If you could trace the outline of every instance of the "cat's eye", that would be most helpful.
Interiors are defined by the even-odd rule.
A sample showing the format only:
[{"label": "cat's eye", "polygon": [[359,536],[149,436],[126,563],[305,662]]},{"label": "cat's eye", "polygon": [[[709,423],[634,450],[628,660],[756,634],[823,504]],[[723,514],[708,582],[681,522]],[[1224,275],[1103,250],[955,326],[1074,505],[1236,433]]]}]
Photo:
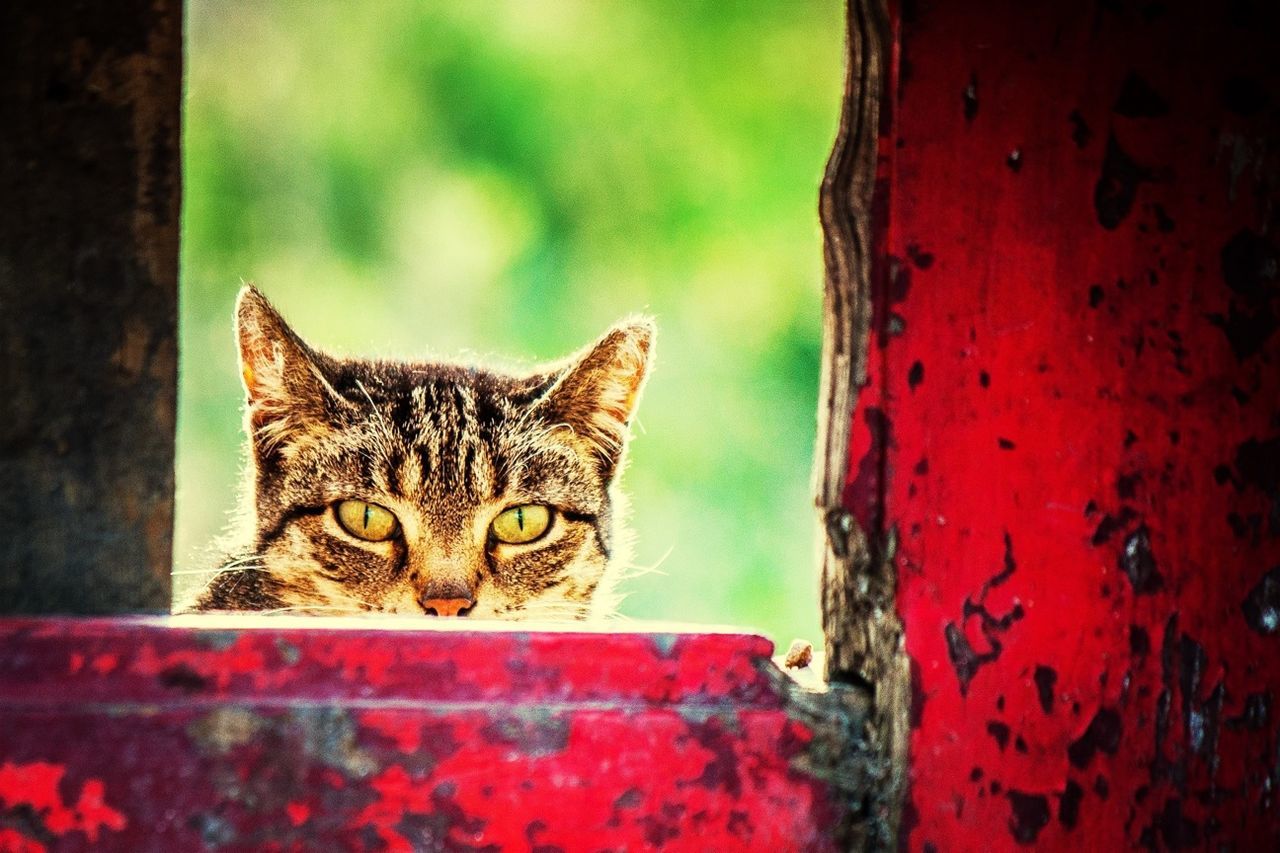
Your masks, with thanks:
[{"label": "cat's eye", "polygon": [[346,531],[355,537],[369,541],[383,541],[389,539],[398,532],[399,526],[395,515],[387,509],[376,504],[358,500],[347,500],[337,503],[335,513],[339,522]]},{"label": "cat's eye", "polygon": [[551,511],[547,506],[530,504],[509,508],[497,516],[491,524],[491,534],[496,541],[508,544],[522,544],[531,542],[539,538],[547,531],[551,521]]}]

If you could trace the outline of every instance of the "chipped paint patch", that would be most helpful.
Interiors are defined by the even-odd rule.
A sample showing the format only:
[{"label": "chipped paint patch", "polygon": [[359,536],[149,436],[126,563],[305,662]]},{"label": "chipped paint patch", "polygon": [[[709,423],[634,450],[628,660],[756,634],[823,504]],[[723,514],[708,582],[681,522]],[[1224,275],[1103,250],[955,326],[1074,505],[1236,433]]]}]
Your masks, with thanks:
[{"label": "chipped paint patch", "polygon": [[251,710],[238,707],[216,708],[188,726],[187,730],[193,741],[203,749],[223,754],[251,742],[256,734],[268,723]]},{"label": "chipped paint patch", "polygon": [[[100,778],[85,779],[74,801],[65,799],[62,792],[67,769],[66,765],[40,761],[28,763],[0,762],[0,812],[23,809],[29,810],[38,832],[60,838],[73,833],[83,834],[90,843],[97,843],[107,830],[118,832],[129,826],[126,814],[106,804],[106,786]],[[37,839],[28,839],[17,836],[19,850],[26,842],[37,843]]]}]

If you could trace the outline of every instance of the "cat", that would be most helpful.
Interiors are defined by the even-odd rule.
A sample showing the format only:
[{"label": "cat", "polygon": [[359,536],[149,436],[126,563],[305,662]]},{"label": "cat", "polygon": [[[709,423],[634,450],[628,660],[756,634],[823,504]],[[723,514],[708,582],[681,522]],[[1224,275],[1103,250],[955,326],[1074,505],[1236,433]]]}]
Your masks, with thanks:
[{"label": "cat", "polygon": [[561,363],[518,374],[453,363],[336,358],[314,350],[295,334],[258,290],[246,284],[236,302],[236,327],[245,396],[252,542],[221,568],[182,611],[262,611],[337,614],[387,613],[455,617],[580,619],[605,614],[614,602],[611,564],[622,539],[614,528],[621,506],[613,487],[623,464],[631,420],[650,368],[655,328],[651,318],[635,317],[612,326],[595,344]]}]

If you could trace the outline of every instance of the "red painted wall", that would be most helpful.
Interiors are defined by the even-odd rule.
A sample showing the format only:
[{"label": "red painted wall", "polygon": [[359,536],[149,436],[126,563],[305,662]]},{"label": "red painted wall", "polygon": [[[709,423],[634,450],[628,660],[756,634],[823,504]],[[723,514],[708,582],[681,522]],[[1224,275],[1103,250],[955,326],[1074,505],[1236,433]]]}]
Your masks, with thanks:
[{"label": "red painted wall", "polygon": [[1183,848],[1273,849],[1280,835],[1280,757],[1275,704],[1280,698],[1280,288],[1276,228],[1280,221],[1280,14],[1275,3],[1112,2],[1084,3],[919,1],[895,14],[901,53],[881,146],[882,250],[869,384],[859,399],[847,500],[863,523],[896,536],[899,603],[916,686],[906,839],[911,850]]}]

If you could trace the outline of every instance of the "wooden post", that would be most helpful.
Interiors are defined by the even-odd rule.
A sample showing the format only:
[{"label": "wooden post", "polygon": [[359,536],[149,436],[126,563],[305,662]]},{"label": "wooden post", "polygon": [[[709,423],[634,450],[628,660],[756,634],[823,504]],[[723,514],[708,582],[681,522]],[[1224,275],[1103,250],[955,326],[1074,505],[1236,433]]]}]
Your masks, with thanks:
[{"label": "wooden post", "polygon": [[16,0],[0,11],[0,354],[0,388],[5,414],[0,421],[0,612],[106,613],[169,608],[176,361],[176,296],[180,184],[181,12],[178,0],[138,0],[89,6],[56,0]]},{"label": "wooden post", "polygon": [[1102,3],[1089,5],[942,0],[900,6],[900,78],[882,107],[893,141],[877,192],[890,213],[865,375],[852,430],[850,507],[871,518],[897,568],[897,606],[912,667],[910,790],[901,828],[907,850],[1273,849],[1280,834],[1280,721],[1280,331],[1280,67],[1275,60],[1280,10],[1276,3]]},{"label": "wooden post", "polygon": [[851,426],[857,417],[874,418],[875,410],[860,411],[857,406],[858,391],[869,382],[868,345],[876,318],[876,283],[883,266],[875,260],[885,225],[883,187],[877,194],[878,168],[886,143],[881,130],[888,116],[881,111],[892,88],[892,35],[885,0],[848,0],[848,59],[845,96],[839,128],[820,192],[820,216],[824,234],[825,277],[823,351],[814,489],[822,542],[822,602],[827,678],[834,687],[855,691],[872,706],[866,736],[884,771],[869,802],[860,845],[878,849],[895,849],[906,761],[910,688],[908,663],[901,646],[902,631],[895,609],[894,544],[873,501],[860,509],[849,501]]}]

